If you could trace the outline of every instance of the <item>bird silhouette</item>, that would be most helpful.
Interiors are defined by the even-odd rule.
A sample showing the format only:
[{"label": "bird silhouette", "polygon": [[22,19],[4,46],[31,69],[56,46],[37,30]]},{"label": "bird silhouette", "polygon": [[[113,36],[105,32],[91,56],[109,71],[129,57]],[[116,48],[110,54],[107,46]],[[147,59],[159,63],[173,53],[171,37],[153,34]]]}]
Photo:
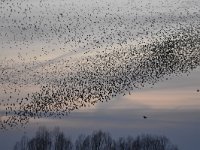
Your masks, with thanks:
[{"label": "bird silhouette", "polygon": [[[0,33],[1,45],[0,49],[2,53],[0,57],[0,106],[5,112],[0,122],[0,128],[4,129],[8,127],[24,126],[29,123],[30,119],[44,118],[46,117],[59,118],[69,114],[70,112],[102,102],[107,102],[119,95],[123,96],[137,89],[141,89],[145,86],[166,80],[166,76],[177,75],[192,71],[200,65],[200,45],[199,10],[195,7],[186,10],[175,4],[171,6],[162,1],[158,1],[160,8],[165,8],[165,12],[161,13],[159,9],[152,4],[141,1],[136,5],[132,3],[128,4],[121,1],[114,3],[110,1],[89,0],[89,2],[75,3],[72,1],[67,1],[59,0],[55,3],[45,0],[27,1],[16,1],[12,0],[8,1],[0,0]],[[147,120],[147,115],[142,117]]]},{"label": "bird silhouette", "polygon": [[143,116],[144,120],[145,119],[149,118],[147,116]]}]

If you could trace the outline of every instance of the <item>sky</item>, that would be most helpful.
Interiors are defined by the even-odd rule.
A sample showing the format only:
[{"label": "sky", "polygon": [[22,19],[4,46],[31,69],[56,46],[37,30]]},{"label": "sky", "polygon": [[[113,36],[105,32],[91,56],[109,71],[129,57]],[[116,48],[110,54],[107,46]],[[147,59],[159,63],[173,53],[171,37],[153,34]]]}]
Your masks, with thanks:
[{"label": "sky", "polygon": [[[50,129],[57,126],[73,139],[81,133],[91,133],[91,131],[101,129],[109,132],[115,137],[147,133],[166,136],[182,150],[195,149],[199,148],[200,130],[200,100],[200,71],[199,34],[199,23],[200,13],[199,8],[200,2],[196,0],[147,0],[143,1],[139,0],[89,0],[83,1],[79,0],[67,1],[61,0],[55,1],[51,0],[43,1],[22,0],[18,3],[12,0],[8,2],[1,1],[0,8],[0,85],[0,124],[9,130],[0,129],[0,149],[10,150],[22,135],[33,136],[38,127],[45,126]],[[59,112],[70,113],[60,119],[50,117],[49,112],[54,112],[56,116]],[[8,121],[9,116],[19,117],[19,122]],[[23,116],[27,117],[27,123],[21,123]],[[35,115],[36,119],[32,119],[31,115]],[[45,114],[39,115],[40,110]],[[91,96],[88,100],[83,98]],[[11,129],[9,123],[14,126]],[[143,119],[144,115],[149,118]],[[74,106],[79,108],[74,110]],[[48,113],[44,112],[45,108]]]}]

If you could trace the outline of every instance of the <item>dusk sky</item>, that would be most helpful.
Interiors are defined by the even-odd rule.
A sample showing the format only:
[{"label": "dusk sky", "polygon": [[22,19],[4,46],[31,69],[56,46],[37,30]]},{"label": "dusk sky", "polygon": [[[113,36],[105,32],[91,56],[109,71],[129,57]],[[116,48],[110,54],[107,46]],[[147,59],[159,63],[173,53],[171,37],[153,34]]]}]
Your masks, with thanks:
[{"label": "dusk sky", "polygon": [[12,150],[15,144],[24,135],[32,138],[37,129],[42,126],[52,129],[58,127],[74,140],[80,133],[88,134],[95,130],[107,131],[114,137],[129,136],[136,136],[141,134],[164,135],[181,150],[197,150],[200,146],[200,51],[200,0],[194,0],[77,0],[16,0],[5,1],[1,0],[0,5],[0,122],[0,150]]}]

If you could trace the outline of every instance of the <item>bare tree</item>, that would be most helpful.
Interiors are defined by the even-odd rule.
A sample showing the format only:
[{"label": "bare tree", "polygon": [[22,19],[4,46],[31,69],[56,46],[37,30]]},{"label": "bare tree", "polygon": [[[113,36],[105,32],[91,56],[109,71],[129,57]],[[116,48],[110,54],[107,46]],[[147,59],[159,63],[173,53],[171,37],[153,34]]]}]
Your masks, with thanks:
[{"label": "bare tree", "polygon": [[46,128],[42,127],[38,129],[38,130],[35,137],[29,140],[28,139],[27,137],[23,136],[21,139],[21,141],[16,143],[14,147],[14,150],[178,150],[178,148],[174,145],[164,136],[141,135],[134,138],[130,136],[126,138],[127,137],[122,137],[116,140],[113,139],[108,133],[100,131],[96,131],[94,132],[90,135],[84,136],[86,135],[80,135],[76,140],[74,144],[73,143],[70,138],[66,138],[66,137],[63,132],[60,131],[59,128],[54,129],[54,132],[50,133]]},{"label": "bare tree", "polygon": [[81,135],[77,138],[75,145],[76,145],[75,149],[76,147],[76,150],[91,150],[92,149],[91,144],[91,136],[87,135],[89,136]]},{"label": "bare tree", "polygon": [[94,132],[92,135],[91,139],[92,149],[95,150],[105,150],[112,149],[112,148],[114,144],[112,143],[114,143],[110,135],[108,134],[110,133],[106,133],[101,131],[96,131],[98,132]]},{"label": "bare tree", "polygon": [[73,146],[73,144],[70,139],[65,137],[65,136],[62,132],[58,132],[55,137],[54,146],[54,150],[72,150]]},{"label": "bare tree", "polygon": [[40,127],[36,133],[36,137],[29,141],[28,146],[29,150],[51,150],[51,147],[52,143],[50,134],[48,130],[44,127]]},{"label": "bare tree", "polygon": [[14,147],[14,150],[28,150],[28,138],[25,136],[24,135],[21,139],[21,141],[16,143]]}]

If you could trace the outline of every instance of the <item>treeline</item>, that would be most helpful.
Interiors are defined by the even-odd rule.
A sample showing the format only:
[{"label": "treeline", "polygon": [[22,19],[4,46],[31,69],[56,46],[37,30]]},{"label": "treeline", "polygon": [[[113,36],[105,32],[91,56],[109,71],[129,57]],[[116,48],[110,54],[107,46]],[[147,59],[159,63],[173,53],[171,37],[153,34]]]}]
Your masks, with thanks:
[{"label": "treeline", "polygon": [[20,141],[15,144],[14,149],[15,150],[178,150],[177,146],[173,145],[169,140],[169,139],[164,136],[141,135],[134,138],[130,136],[128,137],[122,137],[117,139],[113,139],[110,135],[111,134],[101,131],[95,131],[90,135],[79,135],[79,137],[74,141],[73,141],[68,137],[65,136],[64,133],[59,130],[59,128],[56,128],[52,131],[47,130],[45,127],[40,127],[37,131],[35,137],[34,137],[30,139],[28,137],[24,136],[22,137]]}]

